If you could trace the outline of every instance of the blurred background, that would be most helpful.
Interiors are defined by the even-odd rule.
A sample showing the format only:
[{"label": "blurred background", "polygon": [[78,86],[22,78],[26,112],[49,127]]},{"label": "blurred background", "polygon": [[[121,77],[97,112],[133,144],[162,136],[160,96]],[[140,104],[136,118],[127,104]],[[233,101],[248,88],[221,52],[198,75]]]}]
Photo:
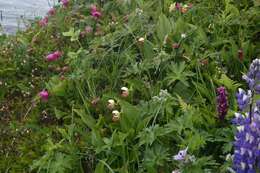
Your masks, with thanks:
[{"label": "blurred background", "polygon": [[33,19],[36,17],[39,17],[44,16],[49,9],[56,4],[57,4],[58,0],[0,0],[0,26],[1,24],[0,34],[5,33],[9,34],[13,34],[19,29],[24,29],[28,20]]}]

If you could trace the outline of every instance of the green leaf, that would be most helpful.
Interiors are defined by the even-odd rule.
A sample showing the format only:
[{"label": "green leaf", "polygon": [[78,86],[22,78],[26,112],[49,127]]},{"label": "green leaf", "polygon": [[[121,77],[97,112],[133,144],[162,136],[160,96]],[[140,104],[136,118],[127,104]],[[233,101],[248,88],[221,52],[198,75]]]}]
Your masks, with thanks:
[{"label": "green leaf", "polygon": [[226,89],[229,89],[233,91],[238,90],[236,89],[242,85],[240,84],[235,81],[234,81],[227,76],[228,75],[222,74],[221,77],[217,82],[218,82],[226,87],[228,88]]},{"label": "green leaf", "polygon": [[71,37],[70,39],[73,43],[73,41],[77,41],[79,37],[80,33],[80,30],[75,31],[75,30],[72,26],[68,32],[63,32],[62,34],[64,35],[62,36]]},{"label": "green leaf", "polygon": [[56,108],[54,108],[54,110],[56,118],[60,119],[64,117],[66,114],[66,113],[61,111]]},{"label": "green leaf", "polygon": [[52,94],[58,96],[65,96],[66,94],[67,85],[67,81],[65,80],[62,81],[58,78],[60,77],[55,76],[53,77],[52,77],[50,81],[47,84],[47,88],[51,93]]},{"label": "green leaf", "polygon": [[159,17],[159,20],[157,24],[157,30],[156,28],[158,38],[159,38],[161,42],[164,42],[166,36],[172,31],[172,27],[170,22],[167,17],[163,14],[162,13]]},{"label": "green leaf", "polygon": [[124,132],[128,132],[131,129],[136,129],[141,119],[141,110],[136,106],[134,106],[127,102],[122,100],[120,100],[119,103],[121,107],[121,111],[122,113],[120,123],[121,127]]},{"label": "green leaf", "polygon": [[96,121],[92,116],[87,114],[86,112],[85,114],[85,111],[81,109],[73,109],[73,111],[77,113],[81,118],[84,123],[91,129],[93,129],[91,130],[95,129]]},{"label": "green leaf", "polygon": [[179,81],[186,86],[189,86],[188,80],[189,78],[190,77],[194,75],[192,72],[185,70],[186,66],[184,62],[182,62],[178,64],[173,63],[170,67],[168,75],[165,79],[168,83],[168,85],[170,85],[176,82],[177,81]]},{"label": "green leaf", "polygon": [[104,173],[105,172],[104,165],[103,163],[99,162],[96,167],[95,170],[95,172],[93,173]]}]

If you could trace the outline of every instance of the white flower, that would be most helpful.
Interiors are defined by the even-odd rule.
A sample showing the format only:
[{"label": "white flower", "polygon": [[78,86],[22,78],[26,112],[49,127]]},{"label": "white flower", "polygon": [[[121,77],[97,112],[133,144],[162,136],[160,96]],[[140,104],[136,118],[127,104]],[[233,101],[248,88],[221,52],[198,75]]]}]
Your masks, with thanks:
[{"label": "white flower", "polygon": [[142,9],[138,8],[136,10],[136,14],[138,15],[142,15],[143,11]]},{"label": "white flower", "polygon": [[182,37],[183,39],[187,37],[188,36],[184,33],[182,33],[181,35],[181,39]]},{"label": "white flower", "polygon": [[144,43],[144,40],[146,40],[142,37],[141,36],[138,40],[138,42],[143,43]]}]

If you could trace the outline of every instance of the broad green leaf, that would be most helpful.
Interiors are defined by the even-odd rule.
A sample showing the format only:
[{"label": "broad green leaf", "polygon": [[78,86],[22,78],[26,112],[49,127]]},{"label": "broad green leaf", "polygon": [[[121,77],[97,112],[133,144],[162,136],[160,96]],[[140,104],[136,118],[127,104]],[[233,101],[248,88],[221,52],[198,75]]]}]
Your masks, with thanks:
[{"label": "broad green leaf", "polygon": [[84,110],[80,109],[73,109],[73,111],[77,113],[81,118],[84,123],[91,129],[93,129],[91,130],[95,129],[96,121],[92,116],[87,114]]},{"label": "broad green leaf", "polygon": [[163,14],[162,14],[159,16],[159,20],[157,24],[157,30],[156,28],[157,34],[157,35],[160,41],[163,42],[164,42],[166,36],[172,31],[172,27],[170,22],[167,17]]}]

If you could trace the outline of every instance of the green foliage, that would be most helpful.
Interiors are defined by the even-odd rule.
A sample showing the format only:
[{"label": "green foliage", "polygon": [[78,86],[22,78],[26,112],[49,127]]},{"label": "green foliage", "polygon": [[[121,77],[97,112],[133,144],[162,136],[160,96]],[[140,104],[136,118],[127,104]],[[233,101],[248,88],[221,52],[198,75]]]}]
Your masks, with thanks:
[{"label": "green foliage", "polygon": [[[227,154],[232,153],[233,130],[231,120],[236,109],[235,92],[242,84],[241,77],[252,58],[259,56],[259,13],[257,0],[250,2],[237,0],[215,1],[182,1],[182,5],[192,3],[192,6],[183,11],[169,8],[173,2],[169,0],[134,0],[114,1],[108,0],[100,1],[70,0],[69,6],[65,8],[58,5],[54,16],[50,16],[47,27],[39,27],[37,19],[28,29],[13,36],[0,36],[0,137],[0,172],[39,172],[62,173],[70,172],[121,173],[162,173],[180,169],[183,173],[226,172],[231,169],[231,160],[225,160]],[[229,93],[229,111],[224,121],[218,120],[216,106],[216,88],[220,86],[225,86]],[[179,150],[188,147],[188,155],[193,156],[194,160],[184,164],[173,159]],[[53,63],[45,60],[46,55],[57,50],[62,51],[62,57]],[[97,20],[90,15],[90,8],[94,3],[103,15]],[[43,90],[50,92],[48,101],[41,100],[38,93]],[[127,95],[121,91],[122,86],[128,88]],[[113,113],[116,109],[120,115],[118,120]],[[114,100],[112,107],[108,101]]]}]

